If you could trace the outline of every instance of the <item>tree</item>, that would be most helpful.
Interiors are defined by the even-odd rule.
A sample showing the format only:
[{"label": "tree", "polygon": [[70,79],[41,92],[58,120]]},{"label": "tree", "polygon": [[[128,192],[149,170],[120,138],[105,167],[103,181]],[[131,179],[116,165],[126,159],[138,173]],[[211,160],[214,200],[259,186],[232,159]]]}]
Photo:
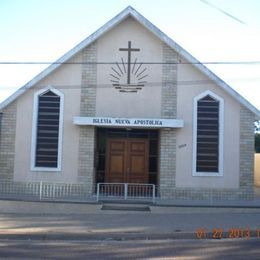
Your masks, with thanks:
[{"label": "tree", "polygon": [[260,132],[260,120],[254,122],[255,126],[255,132]]},{"label": "tree", "polygon": [[255,151],[256,153],[260,153],[260,133],[256,133],[255,136]]}]

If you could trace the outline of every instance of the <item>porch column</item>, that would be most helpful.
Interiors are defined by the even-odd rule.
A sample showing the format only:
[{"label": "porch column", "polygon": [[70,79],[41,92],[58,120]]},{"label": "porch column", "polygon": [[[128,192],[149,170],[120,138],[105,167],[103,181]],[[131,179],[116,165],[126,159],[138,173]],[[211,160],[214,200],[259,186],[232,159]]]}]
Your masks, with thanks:
[{"label": "porch column", "polygon": [[[176,176],[176,129],[162,129],[160,132],[160,159],[159,178],[160,192],[161,198],[169,198],[173,196],[173,192],[175,188]],[[177,65],[178,57],[177,53],[173,51],[170,47],[165,44],[163,46],[163,61],[164,63],[162,67],[162,90],[161,113],[161,117],[167,119],[176,118],[177,114]]]},{"label": "porch column", "polygon": [[95,127],[91,126],[81,126],[80,129],[80,134],[79,153],[78,174],[78,182],[83,183],[86,185],[87,191],[91,194],[93,190],[94,180],[94,158],[95,136]]},{"label": "porch column", "polygon": [[[82,64],[82,82],[81,91],[80,116],[95,116],[96,110],[96,93],[97,71],[97,66],[95,63],[97,60],[97,50],[96,41],[82,51],[82,61],[87,63]],[[95,137],[95,126],[80,126],[79,141],[78,182],[86,184],[87,192],[92,195],[93,190],[95,177],[94,176],[94,159]]]},{"label": "porch column", "polygon": [[160,167],[159,176],[160,194],[161,198],[168,198],[172,197],[173,191],[176,185],[176,129],[162,129],[160,133]]}]

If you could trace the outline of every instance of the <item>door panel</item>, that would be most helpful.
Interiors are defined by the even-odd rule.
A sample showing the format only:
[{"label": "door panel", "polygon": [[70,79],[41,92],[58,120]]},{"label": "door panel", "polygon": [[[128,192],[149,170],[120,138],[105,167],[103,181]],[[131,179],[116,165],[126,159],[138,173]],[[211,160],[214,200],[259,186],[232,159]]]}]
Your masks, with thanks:
[{"label": "door panel", "polygon": [[121,174],[124,170],[124,160],[123,155],[111,155],[110,160],[111,160],[110,167],[110,172],[113,172],[115,174]]},{"label": "door panel", "polygon": [[129,146],[130,148],[130,152],[145,152],[146,146],[144,141],[131,141]]},{"label": "door panel", "polygon": [[147,140],[143,139],[140,140],[138,139],[134,140],[129,141],[128,151],[128,168],[129,166],[128,175],[128,182],[131,183],[148,183],[148,174],[147,167],[148,161],[147,163],[148,155],[147,157],[148,149],[148,144]]},{"label": "door panel", "polygon": [[116,152],[116,151],[120,152],[124,152],[125,148],[125,144],[124,140],[116,140],[118,141],[114,141],[110,143],[111,147],[111,149],[110,147],[111,151]]},{"label": "door panel", "polygon": [[126,156],[125,152],[126,148],[126,144],[125,140],[122,140],[116,139],[114,140],[108,140],[107,149],[107,160],[106,173],[105,180],[106,182],[115,183],[120,183],[124,182],[125,177],[124,176],[126,165]]},{"label": "door panel", "polygon": [[112,182],[135,183],[148,183],[148,141],[145,139],[109,139],[107,143],[107,155],[106,178],[106,182]]}]

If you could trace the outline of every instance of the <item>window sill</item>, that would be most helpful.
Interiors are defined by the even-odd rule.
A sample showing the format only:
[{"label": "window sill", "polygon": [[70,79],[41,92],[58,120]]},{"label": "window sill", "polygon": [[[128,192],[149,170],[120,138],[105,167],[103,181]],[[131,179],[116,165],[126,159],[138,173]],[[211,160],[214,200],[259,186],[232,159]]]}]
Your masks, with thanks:
[{"label": "window sill", "polygon": [[32,170],[30,171],[37,171],[35,172],[39,171],[52,172],[60,172],[61,170],[61,168],[57,167],[59,168],[55,168],[43,167],[34,167],[30,169]]},{"label": "window sill", "polygon": [[221,172],[193,172],[192,176],[195,177],[223,177],[223,173]]}]

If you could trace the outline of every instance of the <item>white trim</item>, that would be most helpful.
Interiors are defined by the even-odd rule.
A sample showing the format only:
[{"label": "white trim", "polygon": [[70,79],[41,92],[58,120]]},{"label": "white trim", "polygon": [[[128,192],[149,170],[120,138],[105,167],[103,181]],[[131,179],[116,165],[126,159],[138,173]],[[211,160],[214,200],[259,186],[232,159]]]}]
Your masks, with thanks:
[{"label": "white trim", "polygon": [[[40,90],[34,94],[33,116],[32,125],[32,129],[31,150],[31,171],[49,171],[56,172],[61,171],[62,157],[62,147],[63,141],[62,143],[63,135],[63,128],[64,106],[64,94],[59,91],[51,86],[48,87]],[[35,167],[36,144],[37,127],[38,115],[38,97],[43,94],[47,92],[47,91],[51,91],[60,97],[60,107],[59,126],[58,147],[58,159],[57,166],[56,168],[48,167]]]},{"label": "white trim", "polygon": [[130,6],[129,6],[112,19],[105,24],[95,32],[88,37],[64,55],[53,64],[48,67],[26,84],[5,100],[0,104],[0,111],[5,107],[12,102],[21,95],[36,84],[62,65],[61,63],[66,62],[78,53],[83,49],[92,43],[125,19],[130,16],[132,17],[162,41],[168,45],[180,55],[184,58],[189,62],[193,63],[194,66],[206,75],[220,87],[223,89],[243,105],[256,115],[257,118],[260,118],[260,111],[251,104],[243,97],[201,63],[179,45],[165,34],[161,31],[148,20]]},{"label": "white trim", "polygon": [[181,128],[185,125],[184,124],[183,120],[177,119],[166,119],[144,118],[123,118],[103,117],[74,117],[72,122],[76,125],[89,125],[93,126],[112,127],[116,127],[145,128],[152,128],[156,129],[163,128]]},{"label": "white trim", "polygon": [[[218,96],[212,92],[208,90],[207,90],[194,98],[193,107],[193,141],[192,162],[192,176],[204,176],[202,177],[209,176],[223,176],[223,170],[224,148],[224,99]],[[219,101],[219,159],[219,164],[218,166],[219,172],[216,173],[212,172],[197,172],[196,170],[197,148],[197,103],[199,100],[207,95],[211,96],[213,98],[218,101]]]}]

